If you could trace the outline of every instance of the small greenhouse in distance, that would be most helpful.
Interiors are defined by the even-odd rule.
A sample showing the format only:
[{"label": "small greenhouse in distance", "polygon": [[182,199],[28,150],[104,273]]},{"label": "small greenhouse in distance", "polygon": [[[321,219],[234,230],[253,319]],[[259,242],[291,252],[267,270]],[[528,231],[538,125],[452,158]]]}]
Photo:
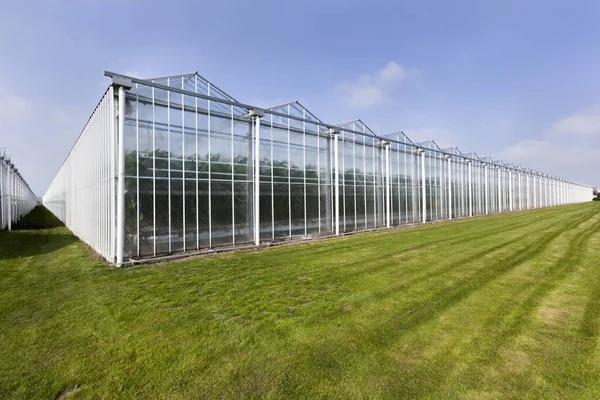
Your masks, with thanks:
[{"label": "small greenhouse in distance", "polygon": [[0,148],[0,229],[6,229],[11,230],[13,224],[17,222],[37,205],[37,198],[21,175],[9,156],[5,148]]},{"label": "small greenhouse in distance", "polygon": [[442,149],[434,142],[414,143],[401,132],[378,136],[361,119],[336,125],[324,122],[296,101],[264,109],[241,103],[196,73],[144,80],[107,72],[112,81],[45,195],[44,204],[76,234],[109,261],[120,265],[134,260],[186,252],[208,251],[215,248],[257,246],[277,241],[330,235],[440,220],[589,201],[592,197],[592,187],[469,153],[465,154],[456,148]]}]

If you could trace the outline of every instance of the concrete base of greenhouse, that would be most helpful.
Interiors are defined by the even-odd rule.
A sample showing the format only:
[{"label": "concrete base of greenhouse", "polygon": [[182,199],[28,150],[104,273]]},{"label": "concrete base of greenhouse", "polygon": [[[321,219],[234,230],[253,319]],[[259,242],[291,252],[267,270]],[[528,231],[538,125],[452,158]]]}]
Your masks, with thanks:
[{"label": "concrete base of greenhouse", "polygon": [[258,246],[252,244],[231,246],[220,246],[209,249],[177,252],[160,256],[135,259],[131,259],[125,262],[121,265],[112,264],[110,265],[121,267],[131,267],[136,265],[153,264],[180,259],[185,259],[193,257],[203,257],[226,252],[243,251],[264,249],[276,246],[291,245],[300,243],[334,239],[348,236],[388,230],[395,230],[412,228],[420,226],[458,221],[462,220],[483,218],[496,215],[523,212],[541,209],[559,207],[564,205],[559,205],[555,206],[540,207],[523,210],[518,210],[488,213],[471,216],[457,217],[450,219],[442,219],[416,223],[405,224],[396,226],[366,229],[361,229],[348,232],[342,232],[338,235],[333,234],[307,237],[282,238],[278,240],[264,241]]}]

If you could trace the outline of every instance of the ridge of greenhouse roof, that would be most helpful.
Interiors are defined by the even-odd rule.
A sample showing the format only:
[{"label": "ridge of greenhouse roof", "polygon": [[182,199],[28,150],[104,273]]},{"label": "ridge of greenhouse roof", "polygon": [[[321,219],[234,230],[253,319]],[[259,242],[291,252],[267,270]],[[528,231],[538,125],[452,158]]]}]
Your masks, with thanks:
[{"label": "ridge of greenhouse roof", "polygon": [[296,112],[300,112],[301,115],[296,115],[294,116],[305,118],[320,123],[324,122],[320,119],[313,113],[304,106],[297,100],[266,108],[268,110],[284,113],[289,113],[292,108]]},{"label": "ridge of greenhouse roof", "polygon": [[12,167],[13,173],[22,179],[25,184],[29,189],[31,192],[31,188],[29,186],[29,185],[25,179],[20,172],[16,164],[12,161],[11,156],[8,152],[8,148],[4,147],[0,147],[0,160],[6,161],[7,164],[11,167]]},{"label": "ridge of greenhouse roof", "polygon": [[[129,79],[136,84],[145,85],[161,90],[172,90],[182,96],[194,97],[210,102],[210,109],[225,114],[231,113],[239,117],[247,118],[250,110],[260,108],[239,101],[196,72],[157,77],[144,79],[108,71],[104,71],[104,75],[113,78],[117,77]],[[486,157],[481,157],[474,152],[468,153],[463,153],[455,146],[443,150],[434,140],[415,143],[402,130],[383,135],[379,135],[366,125],[360,118],[335,125],[323,121],[305,107],[298,101],[293,101],[264,109],[271,111],[274,117],[286,119],[286,112],[289,116],[286,120],[296,120],[296,122],[306,122],[316,124],[322,124],[321,128],[328,129],[346,128],[347,133],[357,134],[379,140],[392,139],[403,143],[441,153],[452,154],[469,158],[495,165],[515,168],[515,164],[509,164]],[[546,176],[552,176],[529,168],[530,173]],[[291,116],[291,107],[298,115]],[[84,126],[84,131],[89,123],[91,116]],[[67,155],[66,160],[72,152],[73,148]],[[526,171],[524,167],[519,167],[522,171]],[[353,124],[352,130],[348,127]],[[100,105],[101,99],[96,108]]]},{"label": "ridge of greenhouse roof", "polygon": [[398,132],[394,132],[383,135],[383,137],[389,139],[393,140],[397,140],[403,143],[414,145],[414,142],[402,131],[396,131]]},{"label": "ridge of greenhouse roof", "polygon": [[[227,100],[238,103],[240,102],[218,87],[213,83],[201,75],[197,71],[190,73],[173,75],[149,78],[144,80],[169,86],[174,86],[169,84],[171,80],[181,78],[184,82],[184,89],[197,93],[200,93]],[[190,78],[195,78],[197,77],[199,81],[193,80]]]},{"label": "ridge of greenhouse roof", "polygon": [[416,143],[416,145],[421,147],[433,150],[438,150],[436,151],[444,152],[437,143],[433,140],[428,140],[430,141],[427,141]]},{"label": "ridge of greenhouse roof", "polygon": [[357,119],[344,122],[343,122],[337,125],[337,126],[342,128],[347,127],[352,124],[357,125],[359,129],[353,128],[353,130],[358,131],[378,139],[380,139],[380,137],[359,118]]},{"label": "ridge of greenhouse roof", "polygon": [[465,154],[462,153],[459,148],[455,146],[449,148],[443,149],[444,152],[450,154],[465,157]]},{"label": "ridge of greenhouse roof", "polygon": [[482,158],[475,152],[471,152],[469,153],[465,153],[464,156],[473,159],[478,160],[482,160]]}]

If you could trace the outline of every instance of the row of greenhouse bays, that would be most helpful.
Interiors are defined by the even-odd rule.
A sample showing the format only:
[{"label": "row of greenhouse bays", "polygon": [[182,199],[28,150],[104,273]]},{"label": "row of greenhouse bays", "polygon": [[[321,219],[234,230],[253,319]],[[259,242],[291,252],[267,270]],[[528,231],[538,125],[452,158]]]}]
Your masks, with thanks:
[{"label": "row of greenhouse bays", "polygon": [[[179,251],[240,244],[252,242],[253,181],[254,143],[251,123],[232,108],[229,115],[222,110],[209,113],[201,108],[184,108],[174,103],[156,104],[130,96],[127,103],[125,124],[126,228],[125,252],[129,257],[155,255]],[[332,138],[317,126],[279,117],[276,124],[268,115],[262,120],[260,138],[260,239],[267,241],[287,238],[328,235],[334,232],[334,174]],[[378,139],[343,131],[339,138],[340,232],[384,227],[385,223],[385,152]],[[393,142],[390,153],[391,224],[395,226],[420,222],[422,218],[421,160],[412,146]],[[485,213],[485,179],[483,166],[473,164],[470,191],[468,164],[458,157],[452,157],[452,217],[469,216],[471,204],[475,215]],[[449,219],[447,161],[440,152],[426,151],[425,173],[427,220]],[[502,192],[498,196],[498,169],[488,168],[488,201],[489,213],[509,210],[509,177],[505,170],[500,175]],[[530,186],[523,177],[520,191],[524,197],[528,190],[532,207],[550,204],[539,202],[547,190],[540,186],[536,194],[530,177]],[[513,209],[527,208],[524,198],[519,201],[519,182],[515,174],[512,181]],[[532,203],[534,195],[538,200],[537,205]]]},{"label": "row of greenhouse bays", "polygon": [[0,229],[4,229],[19,221],[23,217],[29,213],[33,209],[37,203],[36,198],[20,175],[15,174],[13,169],[7,162],[0,160]]}]

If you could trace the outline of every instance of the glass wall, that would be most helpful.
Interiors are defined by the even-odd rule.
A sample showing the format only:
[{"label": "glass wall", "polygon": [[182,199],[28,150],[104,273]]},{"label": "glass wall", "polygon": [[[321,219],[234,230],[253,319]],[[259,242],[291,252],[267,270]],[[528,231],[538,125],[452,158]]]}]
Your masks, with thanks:
[{"label": "glass wall", "polygon": [[37,205],[37,200],[35,196],[9,156],[5,148],[0,148],[0,229],[12,229],[12,224],[17,222]]},{"label": "glass wall", "polygon": [[224,247],[252,246],[276,241],[322,236],[508,211],[569,203],[592,200],[592,191],[590,187],[518,168],[471,153],[466,155],[455,148],[442,150],[433,141],[414,144],[404,133],[379,136],[358,119],[338,126],[325,123],[296,101],[266,109],[242,104],[196,73],[145,80],[107,73],[113,80],[44,197],[44,203],[80,237],[110,261],[120,264],[129,260]]},{"label": "glass wall", "polygon": [[[125,118],[125,253],[131,257],[150,256],[227,245],[239,245],[252,241],[251,215],[253,196],[253,152],[254,146],[252,126],[245,109],[147,85],[137,84],[126,93]],[[227,96],[196,74],[158,79],[151,82],[168,87],[228,100]],[[268,158],[261,160],[261,175],[270,175],[271,166]],[[291,174],[276,168],[276,175],[296,178],[297,172],[293,169]],[[269,196],[263,196],[264,201],[270,201]]]},{"label": "glass wall", "polygon": [[43,198],[44,205],[78,236],[108,260],[114,259],[116,248],[115,234],[116,228],[116,187],[115,183],[117,160],[116,116],[113,89],[111,86],[105,93],[55,177]]},{"label": "glass wall", "polygon": [[260,151],[261,168],[260,175],[260,240],[287,239],[331,234],[333,225],[332,180],[332,136],[319,120],[307,113],[299,103],[292,103],[270,109],[283,115],[268,114],[261,120]]}]

